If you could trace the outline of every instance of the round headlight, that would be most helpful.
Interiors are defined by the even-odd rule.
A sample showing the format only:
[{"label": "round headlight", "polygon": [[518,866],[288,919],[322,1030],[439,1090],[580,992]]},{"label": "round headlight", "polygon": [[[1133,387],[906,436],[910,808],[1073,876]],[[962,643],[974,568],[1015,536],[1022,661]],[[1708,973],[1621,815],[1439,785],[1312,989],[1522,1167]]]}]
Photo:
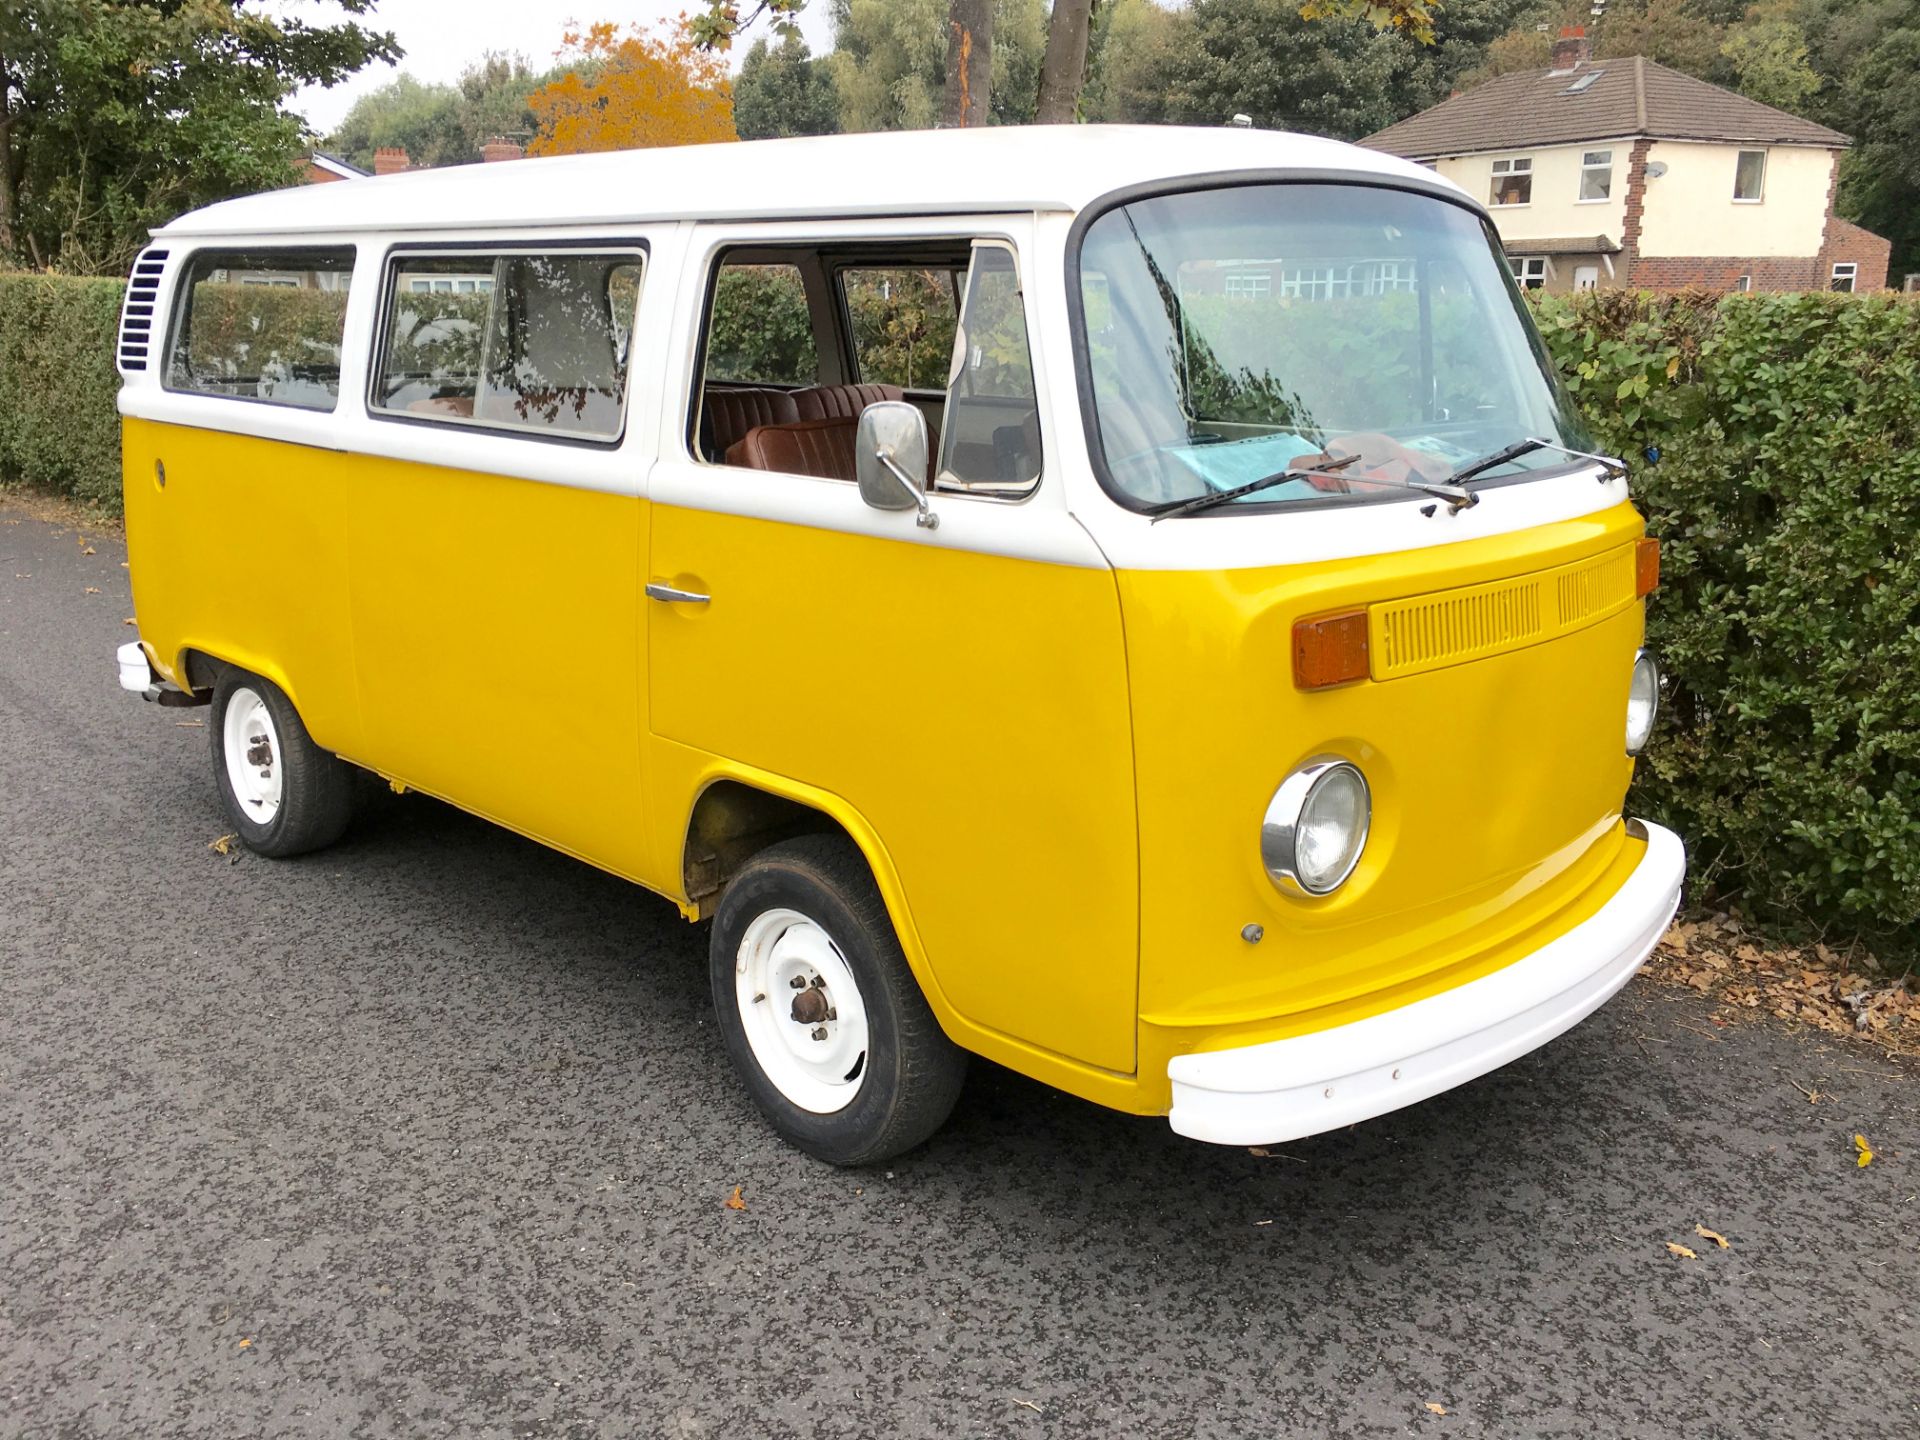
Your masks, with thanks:
[{"label": "round headlight", "polygon": [[1283,782],[1270,801],[1262,824],[1262,860],[1271,878],[1284,888],[1293,887],[1312,895],[1324,895],[1338,888],[1351,874],[1364,850],[1370,826],[1370,792],[1361,771],[1346,761],[1324,757],[1298,769]]},{"label": "round headlight", "polygon": [[1625,742],[1627,755],[1638,755],[1650,738],[1658,712],[1660,676],[1658,664],[1651,652],[1642,649],[1633,662],[1626,715]]}]

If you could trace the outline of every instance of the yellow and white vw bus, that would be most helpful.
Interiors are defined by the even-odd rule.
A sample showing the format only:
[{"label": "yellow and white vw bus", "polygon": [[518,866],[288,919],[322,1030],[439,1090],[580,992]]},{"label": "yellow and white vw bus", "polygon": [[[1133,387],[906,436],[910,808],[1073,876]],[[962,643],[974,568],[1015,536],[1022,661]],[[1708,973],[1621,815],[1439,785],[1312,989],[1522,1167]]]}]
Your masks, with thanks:
[{"label": "yellow and white vw bus", "polygon": [[654,890],[709,927],[714,1000],[734,1063],[774,1128],[834,1163],[874,1162],[919,1143],[945,1119],[971,1053],[1207,1142],[1277,1143],[1387,1112],[1478,1076],[1570,1028],[1628,981],[1677,906],[1685,859],[1674,835],[1621,813],[1659,698],[1642,612],[1658,566],[1619,463],[1595,454],[1555,383],[1483,209],[1427,170],[1336,142],[1253,131],[1065,127],[792,140],[460,167],[256,196],[201,209],[161,229],[134,268],[120,341],[127,525],[140,639],[119,653],[122,684],[166,704],[208,704],[214,780],[243,843],[270,857],[316,850],[350,825],[354,766],[447,801]]}]

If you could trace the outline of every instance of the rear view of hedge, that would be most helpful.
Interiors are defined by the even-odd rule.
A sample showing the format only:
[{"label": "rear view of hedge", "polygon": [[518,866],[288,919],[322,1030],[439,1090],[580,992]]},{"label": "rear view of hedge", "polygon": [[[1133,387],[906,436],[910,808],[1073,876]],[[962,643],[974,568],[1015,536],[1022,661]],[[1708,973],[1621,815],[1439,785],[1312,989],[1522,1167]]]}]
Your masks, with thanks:
[{"label": "rear view of hedge", "polygon": [[1662,725],[1636,785],[1635,805],[1687,837],[1697,878],[1762,917],[1863,933],[1902,957],[1920,950],[1920,440],[1920,305],[1904,299],[1817,294],[1714,296],[1596,292],[1540,302],[1544,337],[1603,448],[1633,460],[1635,496],[1663,544],[1664,579],[1650,606],[1649,629],[1671,679]]},{"label": "rear view of hedge", "polygon": [[115,398],[119,383],[113,360],[123,283],[117,280],[0,273],[0,482],[27,481],[115,511],[120,507],[120,448]]}]

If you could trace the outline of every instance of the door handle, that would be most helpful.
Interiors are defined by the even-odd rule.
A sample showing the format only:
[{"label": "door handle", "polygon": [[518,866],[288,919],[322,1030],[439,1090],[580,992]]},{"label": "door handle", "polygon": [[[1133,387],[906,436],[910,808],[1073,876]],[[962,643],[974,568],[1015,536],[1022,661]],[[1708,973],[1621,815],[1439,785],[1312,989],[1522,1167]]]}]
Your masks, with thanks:
[{"label": "door handle", "polygon": [[662,583],[651,582],[645,585],[645,593],[648,598],[662,602],[704,605],[710,602],[710,595],[676,588]]}]

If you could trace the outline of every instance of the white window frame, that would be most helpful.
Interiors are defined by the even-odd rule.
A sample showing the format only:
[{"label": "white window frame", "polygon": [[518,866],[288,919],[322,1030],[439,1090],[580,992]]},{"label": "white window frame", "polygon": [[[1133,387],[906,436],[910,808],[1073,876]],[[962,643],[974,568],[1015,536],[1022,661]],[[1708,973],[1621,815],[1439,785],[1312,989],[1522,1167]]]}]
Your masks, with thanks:
[{"label": "white window frame", "polygon": [[[1613,151],[1610,149],[1583,151],[1576,199],[1576,203],[1584,204],[1607,203],[1611,201],[1611,182],[1613,170]],[[1586,195],[1587,181],[1589,174],[1601,174],[1605,193],[1595,196]]]},{"label": "white window frame", "polygon": [[[1835,262],[1831,269],[1829,290],[1838,293],[1856,293],[1858,278],[1858,262]],[[1843,292],[1839,282],[1844,279],[1846,283]]]},{"label": "white window frame", "polygon": [[[1530,206],[1533,171],[1531,155],[1502,157],[1491,162],[1488,208],[1525,208]],[[1500,180],[1524,175],[1527,179],[1527,199],[1518,201],[1502,202],[1496,198],[1500,189]]]},{"label": "white window frame", "polygon": [[[1733,192],[1733,204],[1758,204],[1763,202],[1765,194],[1768,150],[1764,149],[1749,149],[1737,150]],[[1758,192],[1750,196],[1741,196],[1740,191],[1740,159],[1747,155],[1758,155],[1760,159],[1760,176]]]},{"label": "white window frame", "polygon": [[[1547,256],[1529,256],[1516,255],[1508,257],[1509,266],[1517,283],[1524,289],[1544,289],[1549,270],[1549,261]],[[1529,283],[1536,280],[1538,284]]]},{"label": "white window frame", "polygon": [[1267,299],[1272,293],[1272,276],[1269,270],[1241,270],[1227,273],[1223,278],[1223,292],[1228,298],[1245,299]]}]

